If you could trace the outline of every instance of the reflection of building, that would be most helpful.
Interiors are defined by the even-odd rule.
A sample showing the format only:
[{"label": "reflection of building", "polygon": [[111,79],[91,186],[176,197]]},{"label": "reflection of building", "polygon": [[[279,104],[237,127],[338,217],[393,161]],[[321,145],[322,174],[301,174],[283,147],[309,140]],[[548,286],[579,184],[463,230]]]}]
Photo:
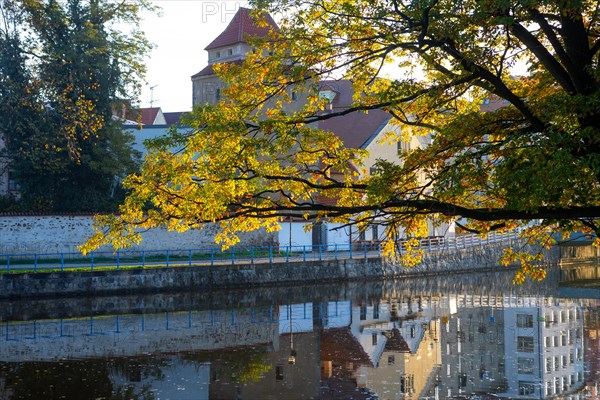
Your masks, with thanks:
[{"label": "reflection of building", "polygon": [[400,298],[381,302],[377,301],[352,306],[350,326],[324,330],[321,340],[321,360],[323,387],[321,394],[322,399],[344,398],[350,395],[357,396],[357,391],[366,398],[394,399],[399,398],[420,398],[421,394],[434,390],[440,361],[439,336],[439,316],[449,308],[437,298]]},{"label": "reflection of building", "polygon": [[[386,334],[387,339],[384,351],[375,370],[367,376],[368,381],[367,385],[383,398],[396,399],[417,399],[422,398],[423,394],[434,390],[441,361],[440,355],[439,341],[435,339],[434,333],[439,327],[439,319],[434,321],[422,322],[422,329],[419,335],[414,337],[419,340],[406,340],[397,328]],[[409,342],[413,342],[417,348],[411,349]]]},{"label": "reflection of building", "polygon": [[468,303],[475,299],[472,297],[465,296],[457,299],[452,299],[453,309],[453,314],[443,321],[441,328],[441,346],[443,367],[440,373],[440,392],[442,397],[449,398],[462,394],[479,393],[494,393],[503,392],[506,387],[504,351],[504,318],[502,309],[498,309],[488,304],[482,305],[480,301],[476,304]]},{"label": "reflection of building", "polygon": [[584,315],[585,322],[584,325],[584,359],[586,367],[586,373],[585,377],[586,387],[586,399],[592,399],[596,400],[600,399],[600,305],[597,301],[594,307],[588,307]]},{"label": "reflection of building", "polygon": [[512,398],[550,398],[575,393],[583,388],[583,367],[582,324],[580,307],[570,301],[533,297],[506,297],[461,295],[456,297],[456,312],[442,328],[442,351],[441,392],[447,398],[480,393],[493,393]]},{"label": "reflection of building", "polygon": [[[457,399],[476,398],[598,400],[600,353],[600,319],[597,305],[584,308],[570,300],[536,297],[458,295],[411,297],[394,294],[384,299],[295,304],[268,307],[174,312],[149,315],[98,316],[86,318],[5,323],[0,348],[0,356],[8,362],[0,363],[0,372],[29,364],[23,371],[29,372],[41,369],[32,360],[42,360],[45,366],[69,363],[69,372],[82,370],[82,378],[89,372],[77,362],[97,365],[115,388],[131,388],[136,395],[151,391],[159,398],[196,399],[381,399]],[[0,378],[0,394],[3,383],[7,394],[15,387]],[[585,388],[582,382],[585,362]],[[63,375],[57,375],[53,380],[60,381]]]},{"label": "reflection of building", "polygon": [[578,391],[583,388],[583,354],[581,309],[575,304],[564,300],[554,303],[554,299],[522,298],[515,306],[505,309],[506,334],[506,355],[516,354],[516,360],[509,360],[518,367],[506,370],[509,386],[507,393],[513,398],[527,398],[533,396],[541,398],[561,396]]}]

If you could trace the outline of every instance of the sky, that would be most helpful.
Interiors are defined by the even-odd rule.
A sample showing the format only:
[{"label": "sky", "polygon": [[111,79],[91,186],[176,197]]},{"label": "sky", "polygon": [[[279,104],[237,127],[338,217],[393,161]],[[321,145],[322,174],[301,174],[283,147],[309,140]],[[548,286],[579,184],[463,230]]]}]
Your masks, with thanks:
[{"label": "sky", "polygon": [[146,79],[139,102],[140,107],[161,107],[163,112],[189,111],[192,106],[192,91],[191,76],[207,65],[207,53],[203,50],[215,37],[223,31],[239,7],[247,7],[247,1],[222,0],[218,1],[204,0],[151,0],[154,4],[162,9],[159,15],[144,13],[141,27],[149,41],[156,45],[146,60],[147,70]]}]

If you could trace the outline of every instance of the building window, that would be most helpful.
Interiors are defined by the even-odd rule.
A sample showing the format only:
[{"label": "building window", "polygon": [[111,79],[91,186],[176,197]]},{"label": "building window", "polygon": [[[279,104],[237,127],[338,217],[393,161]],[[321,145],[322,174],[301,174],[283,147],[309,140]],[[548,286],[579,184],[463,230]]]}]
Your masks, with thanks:
[{"label": "building window", "polygon": [[218,50],[215,54],[216,59],[217,58],[220,58],[221,56],[220,50],[219,52]]},{"label": "building window", "polygon": [[552,346],[552,337],[550,336],[546,336],[544,339],[545,343],[545,347],[549,348],[550,347]]},{"label": "building window", "polygon": [[497,342],[498,344],[502,344],[504,341],[504,334],[503,327],[500,325],[499,324],[496,328],[496,332]]},{"label": "building window", "polygon": [[527,314],[517,314],[517,327],[520,328],[533,328],[533,315]]},{"label": "building window", "polygon": [[378,241],[379,240],[378,227],[377,225],[373,225],[372,228],[372,238],[374,241]]},{"label": "building window", "polygon": [[410,145],[408,142],[400,141],[398,142],[397,143],[397,151],[398,155],[402,155],[400,154],[407,152],[409,149],[410,151]]},{"label": "building window", "polygon": [[468,379],[467,378],[467,374],[465,373],[463,373],[459,375],[459,387],[462,388],[466,388]]},{"label": "building window", "polygon": [[535,393],[535,383],[531,382],[518,381],[518,385],[519,395],[523,395],[527,396],[532,395]]},{"label": "building window", "polygon": [[291,91],[291,100],[293,101],[297,101],[298,98],[297,91],[293,89]]},{"label": "building window", "polygon": [[373,307],[373,319],[379,319],[380,315],[380,306],[379,304],[375,304]]},{"label": "building window", "polygon": [[413,392],[414,384],[414,376],[412,375],[402,375],[400,378],[400,393],[411,393]]},{"label": "building window", "polygon": [[220,88],[216,88],[215,93],[215,97],[218,102],[221,98],[221,92]]},{"label": "building window", "polygon": [[395,363],[395,355],[389,355],[388,358],[388,365],[394,365]]},{"label": "building window", "polygon": [[551,357],[547,357],[545,361],[545,372],[547,373],[552,372],[553,368],[553,364],[552,362],[553,358]]},{"label": "building window", "polygon": [[366,306],[360,306],[360,317],[359,315],[360,320],[366,320],[367,308]]},{"label": "building window", "polygon": [[534,362],[533,358],[520,357],[519,356],[517,360],[518,372],[520,374],[525,374],[529,375],[534,373]]},{"label": "building window", "polygon": [[229,56],[233,55],[233,51],[232,49],[228,49],[227,52],[228,56]]},{"label": "building window", "polygon": [[284,378],[283,366],[279,365],[277,366],[276,367],[276,380],[283,380]]},{"label": "building window", "polygon": [[376,346],[378,342],[378,334],[376,333],[372,333],[372,345]]},{"label": "building window", "polygon": [[520,352],[533,352],[534,348],[534,338],[529,336],[518,336],[517,339],[517,351]]},{"label": "building window", "polygon": [[8,175],[8,191],[11,192],[19,191],[20,187],[15,178],[14,177],[15,174],[13,170],[9,170]]}]

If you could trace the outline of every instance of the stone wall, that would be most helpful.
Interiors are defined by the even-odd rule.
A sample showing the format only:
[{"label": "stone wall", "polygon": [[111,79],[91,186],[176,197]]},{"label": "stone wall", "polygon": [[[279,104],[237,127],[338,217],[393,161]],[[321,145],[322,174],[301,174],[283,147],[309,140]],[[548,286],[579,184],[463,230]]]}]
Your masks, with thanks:
[{"label": "stone wall", "polygon": [[[65,252],[63,253],[77,252],[76,247],[84,242],[85,238],[93,234],[92,223],[92,216],[87,215],[77,216],[0,216],[0,254],[50,253]],[[193,249],[215,247],[214,237],[218,230],[217,225],[212,224],[201,230],[191,230],[183,233],[175,232],[170,232],[165,229],[152,229],[142,233],[143,241],[134,248],[140,250]],[[277,233],[268,234],[262,230],[239,235],[243,245],[266,245],[273,244],[277,239]],[[110,251],[110,248],[106,247],[100,250]]]},{"label": "stone wall", "polygon": [[376,279],[390,280],[411,276],[445,275],[449,273],[469,271],[479,272],[505,270],[490,259],[480,263],[467,262],[463,257],[456,258],[457,263],[450,261],[444,266],[434,263],[416,268],[407,268],[392,264],[378,257],[369,258],[278,263],[184,267],[133,269],[107,271],[35,273],[14,274],[8,273],[0,274],[0,299],[25,299],[49,297],[90,296],[120,295],[176,291],[202,292],[223,289],[232,289],[276,286],[294,284],[313,284],[335,283]]}]

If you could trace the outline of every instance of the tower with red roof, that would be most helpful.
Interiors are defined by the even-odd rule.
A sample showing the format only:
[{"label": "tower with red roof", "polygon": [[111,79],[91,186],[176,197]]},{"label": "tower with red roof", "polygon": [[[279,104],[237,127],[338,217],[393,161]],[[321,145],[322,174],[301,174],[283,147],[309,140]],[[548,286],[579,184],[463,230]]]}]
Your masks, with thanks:
[{"label": "tower with red roof", "polygon": [[239,8],[237,12],[225,30],[214,39],[205,49],[208,53],[208,65],[191,77],[193,86],[193,105],[205,103],[215,104],[219,99],[224,83],[214,74],[213,65],[217,63],[241,63],[247,53],[252,51],[252,47],[247,42],[248,38],[253,37],[264,37],[273,29],[278,29],[277,25],[270,15],[267,14],[261,17],[266,23],[257,23],[256,19],[248,8]]}]

